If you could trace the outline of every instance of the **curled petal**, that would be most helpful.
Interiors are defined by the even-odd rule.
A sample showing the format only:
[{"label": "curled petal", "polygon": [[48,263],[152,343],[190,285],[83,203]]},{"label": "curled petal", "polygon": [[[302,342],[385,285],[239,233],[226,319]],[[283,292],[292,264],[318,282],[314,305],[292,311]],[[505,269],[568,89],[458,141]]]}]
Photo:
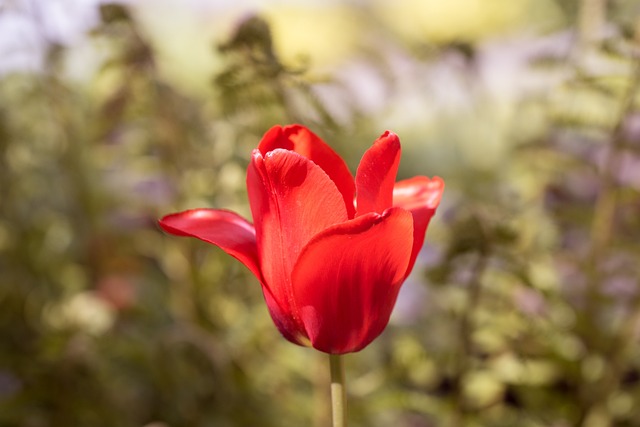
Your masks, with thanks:
[{"label": "curled petal", "polygon": [[391,208],[382,214],[370,213],[330,228],[313,238],[303,250],[293,271],[294,292],[304,327],[313,347],[324,352],[336,354],[358,351],[366,346],[383,331],[388,322],[411,256],[413,232],[413,220],[410,212],[397,208]]},{"label": "curled petal", "polygon": [[431,179],[423,176],[420,176],[397,182],[393,191],[393,206],[405,209],[412,213],[414,221],[414,232],[412,256],[407,273],[408,276],[412,269],[418,254],[423,245],[427,227],[439,204],[444,190],[444,181],[439,177],[435,177]]},{"label": "curled petal", "polygon": [[338,190],[342,194],[349,217],[353,217],[355,211],[354,204],[355,187],[354,180],[345,162],[334,150],[315,134],[305,127],[300,125],[290,125],[286,127],[276,126],[270,129],[263,137],[257,149],[264,155],[271,151],[280,148],[293,151],[307,158],[322,168],[334,183]]},{"label": "curled petal", "polygon": [[263,285],[262,288],[265,301],[272,319],[276,327],[285,339],[295,344],[303,346],[309,346],[309,340],[304,329],[300,323],[285,309],[282,306],[271,292],[269,288]]},{"label": "curled petal", "polygon": [[320,167],[306,158],[292,151],[277,148],[263,156],[258,150],[254,150],[254,154],[248,170],[247,179],[248,193],[255,224],[259,257],[265,284],[269,289],[275,299],[285,311],[296,317],[296,310],[291,287],[291,270],[303,246],[318,232],[330,226],[347,220],[346,210],[342,197],[334,183]]},{"label": "curled petal", "polygon": [[194,237],[217,246],[243,263],[262,282],[262,275],[258,259],[255,230],[253,225],[240,216],[233,212],[225,210],[207,209],[193,209],[165,216],[158,221],[160,228],[173,235]]},{"label": "curled petal", "polygon": [[400,160],[401,149],[398,137],[393,133],[387,131],[375,141],[372,147],[364,154],[356,173],[356,201],[357,216],[370,212],[380,213],[392,206],[393,190]]}]

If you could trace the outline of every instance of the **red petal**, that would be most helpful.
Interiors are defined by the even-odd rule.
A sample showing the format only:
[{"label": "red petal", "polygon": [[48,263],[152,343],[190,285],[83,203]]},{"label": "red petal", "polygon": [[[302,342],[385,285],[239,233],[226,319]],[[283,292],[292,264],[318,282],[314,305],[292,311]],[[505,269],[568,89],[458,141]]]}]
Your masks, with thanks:
[{"label": "red petal", "polygon": [[411,260],[406,274],[408,275],[413,267],[416,258],[423,245],[427,227],[439,204],[444,190],[444,181],[437,176],[432,179],[422,176],[421,176],[397,182],[394,188],[393,195],[393,206],[400,207],[409,211],[413,214],[414,222],[414,245]]},{"label": "red petal", "polygon": [[380,213],[392,206],[392,194],[400,160],[401,149],[398,136],[388,131],[375,141],[372,147],[364,154],[356,173],[356,200],[357,216],[370,212],[376,212]]},{"label": "red petal", "polygon": [[194,209],[168,215],[159,220],[159,224],[166,232],[180,236],[190,236],[218,246],[226,252],[239,260],[252,271],[257,278],[262,282],[262,276],[258,256],[254,226],[243,218],[231,211],[210,209]]},{"label": "red petal", "polygon": [[291,313],[283,309],[280,303],[275,298],[269,289],[269,288],[263,285],[263,295],[272,319],[275,325],[284,338],[293,343],[298,345],[305,346],[309,346],[309,340],[303,327],[299,321],[291,315]]},{"label": "red petal", "polygon": [[304,126],[298,125],[290,125],[285,127],[276,126],[270,129],[263,137],[258,148],[263,155],[278,148],[294,151],[312,161],[322,168],[335,184],[342,195],[350,218],[355,214],[354,202],[355,188],[354,180],[344,160],[320,138]]},{"label": "red petal", "polygon": [[413,220],[410,212],[397,208],[392,208],[381,214],[371,213],[332,227],[315,237],[303,250],[293,272],[294,293],[307,334],[314,348],[327,353],[339,354],[361,350],[380,334],[387,325],[411,256],[413,229]]},{"label": "red petal", "polygon": [[291,283],[291,272],[302,248],[314,235],[330,226],[347,220],[347,215],[342,196],[337,189],[334,183],[320,167],[306,158],[294,152],[281,149],[275,149],[264,156],[256,149],[248,169],[247,178],[248,193],[255,225],[259,257],[265,284],[283,310],[299,321],[293,298]]},{"label": "red petal", "polygon": [[[174,235],[195,237],[218,246],[245,264],[262,283],[263,279],[259,266],[254,226],[231,211],[208,209],[195,209],[165,216],[159,220],[159,225],[166,231]],[[294,343],[302,345],[308,342],[304,330],[297,325],[289,314],[285,312],[271,294],[269,289],[263,284],[263,293],[270,313],[276,326],[285,338]]]}]

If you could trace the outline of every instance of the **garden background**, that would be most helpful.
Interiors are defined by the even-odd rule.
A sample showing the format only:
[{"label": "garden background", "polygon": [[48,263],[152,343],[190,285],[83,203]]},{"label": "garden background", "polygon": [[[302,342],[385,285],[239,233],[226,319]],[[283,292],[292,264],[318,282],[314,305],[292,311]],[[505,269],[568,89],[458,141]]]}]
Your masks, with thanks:
[{"label": "garden background", "polygon": [[370,347],[346,357],[351,424],[355,426],[628,427],[640,425],[640,7],[637,0],[484,0],[312,1],[130,0],[120,3],[92,0],[1,0],[0,5],[0,427],[84,427],[325,426],[329,424],[328,370],[325,355],[289,343],[279,336],[268,315],[258,282],[241,264],[208,244],[164,235],[155,223],[162,214],[195,207],[227,208],[249,215],[244,178],[251,151],[272,124],[302,123],[320,135],[354,168],[373,140],[388,128],[399,135],[404,149],[399,178],[422,175],[443,177],[448,185],[414,272],[405,284],[388,329]]}]

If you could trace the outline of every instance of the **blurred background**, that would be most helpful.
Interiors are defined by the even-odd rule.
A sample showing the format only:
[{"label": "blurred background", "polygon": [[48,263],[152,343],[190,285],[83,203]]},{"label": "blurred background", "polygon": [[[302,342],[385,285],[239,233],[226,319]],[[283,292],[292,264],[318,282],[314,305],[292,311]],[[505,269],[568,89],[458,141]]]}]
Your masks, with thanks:
[{"label": "blurred background", "polygon": [[362,154],[386,128],[399,134],[404,148],[399,177],[440,175],[448,182],[444,200],[431,226],[415,271],[405,284],[389,327],[369,348],[346,357],[352,426],[632,427],[640,424],[640,2],[636,0],[309,0],[305,1],[139,0],[0,0],[0,427],[328,426],[328,370],[325,355],[290,344],[279,336],[268,315],[257,281],[242,265],[210,244],[162,235],[155,222],[163,214],[194,207],[229,208],[250,217],[244,182],[249,155],[264,132],[274,124],[303,123],[324,138],[355,169]]}]

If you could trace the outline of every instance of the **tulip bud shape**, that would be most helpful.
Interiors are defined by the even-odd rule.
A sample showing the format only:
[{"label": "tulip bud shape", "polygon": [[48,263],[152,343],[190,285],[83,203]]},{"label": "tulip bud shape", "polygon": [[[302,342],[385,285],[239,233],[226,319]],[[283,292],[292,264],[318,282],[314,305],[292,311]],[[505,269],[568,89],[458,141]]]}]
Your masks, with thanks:
[{"label": "tulip bud shape", "polygon": [[340,354],[359,351],[372,342],[386,327],[402,284],[412,269],[423,243],[428,225],[440,202],[444,187],[443,179],[420,176],[395,182],[402,149],[397,135],[387,131],[378,138],[362,158],[354,179],[342,158],[314,133],[299,124],[269,129],[253,152],[246,179],[253,224],[231,211],[216,209],[193,209],[165,216],[158,222],[165,231],[174,235],[194,237],[217,246],[243,263],[256,277],[261,284],[265,300],[275,325],[287,340],[331,354]]}]

